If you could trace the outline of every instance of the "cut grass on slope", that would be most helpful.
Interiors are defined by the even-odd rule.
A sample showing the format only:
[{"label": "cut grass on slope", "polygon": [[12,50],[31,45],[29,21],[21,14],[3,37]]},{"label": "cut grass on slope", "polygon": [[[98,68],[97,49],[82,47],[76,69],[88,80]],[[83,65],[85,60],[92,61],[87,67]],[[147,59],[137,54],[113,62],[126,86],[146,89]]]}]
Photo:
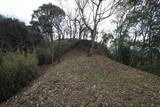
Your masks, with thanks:
[{"label": "cut grass on slope", "polygon": [[1,106],[12,107],[63,107],[61,106],[76,107],[82,106],[91,107],[111,106],[115,107],[120,106],[127,106],[125,107],[133,106],[137,107],[141,106],[146,107],[156,107],[160,106],[160,77],[145,72],[139,71],[134,69],[118,63],[107,58],[103,56],[96,56],[90,57],[83,56],[69,60],[63,62],[54,67],[50,68],[42,77],[35,81],[35,83],[28,89],[23,92],[19,95],[14,97],[11,101],[9,101],[4,105]]}]

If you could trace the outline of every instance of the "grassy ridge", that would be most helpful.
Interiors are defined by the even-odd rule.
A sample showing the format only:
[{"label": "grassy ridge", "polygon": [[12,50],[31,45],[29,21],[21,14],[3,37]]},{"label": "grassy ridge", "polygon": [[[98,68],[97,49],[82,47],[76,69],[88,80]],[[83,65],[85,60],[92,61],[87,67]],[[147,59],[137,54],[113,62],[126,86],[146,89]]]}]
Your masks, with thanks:
[{"label": "grassy ridge", "polygon": [[159,85],[160,78],[154,75],[145,72],[139,71],[113,61],[105,57],[101,56],[96,56],[90,57],[83,56],[76,58],[63,62],[54,67],[50,68],[46,74],[41,78],[36,81],[35,82],[32,87],[25,91],[15,98],[13,98],[12,102],[6,105],[10,107],[26,105],[27,106],[73,106],[85,106],[89,107],[98,106],[118,106],[122,107],[125,106],[129,107],[134,105],[135,106],[149,106],[158,107],[160,104],[160,92],[159,94],[160,87],[160,83]]}]

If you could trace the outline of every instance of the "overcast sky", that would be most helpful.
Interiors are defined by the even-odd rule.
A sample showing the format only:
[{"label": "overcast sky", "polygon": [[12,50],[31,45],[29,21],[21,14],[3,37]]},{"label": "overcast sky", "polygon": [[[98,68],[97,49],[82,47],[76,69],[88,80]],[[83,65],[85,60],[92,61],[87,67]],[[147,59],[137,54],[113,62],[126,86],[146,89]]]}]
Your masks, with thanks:
[{"label": "overcast sky", "polygon": [[[33,10],[35,10],[40,6],[45,3],[47,3],[51,2],[51,3],[59,6],[65,10],[65,11],[69,11],[73,9],[74,9],[75,6],[74,1],[75,0],[0,0],[0,14],[10,17],[12,17],[20,19],[20,20],[26,22],[24,23],[29,24],[30,20],[31,20],[31,16],[33,12]],[[103,23],[103,27],[104,25],[107,31],[112,31],[115,27],[114,25],[110,23],[110,19],[111,20],[114,18],[112,17],[110,18]]]}]

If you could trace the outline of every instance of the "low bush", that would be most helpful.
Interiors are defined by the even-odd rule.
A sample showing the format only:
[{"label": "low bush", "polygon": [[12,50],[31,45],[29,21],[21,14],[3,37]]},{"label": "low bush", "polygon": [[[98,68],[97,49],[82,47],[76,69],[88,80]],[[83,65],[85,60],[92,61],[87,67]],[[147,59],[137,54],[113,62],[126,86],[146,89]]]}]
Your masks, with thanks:
[{"label": "low bush", "polygon": [[38,65],[45,65],[50,64],[54,61],[58,60],[63,54],[73,48],[75,44],[76,44],[78,40],[60,40],[58,41],[59,40],[55,41],[54,42],[47,45],[48,46],[42,46],[35,49],[38,61]]},{"label": "low bush", "polygon": [[46,47],[40,47],[36,48],[36,54],[38,61],[38,65],[44,65],[51,64],[53,59],[53,53],[54,55],[53,51],[54,50],[49,48],[49,47],[44,48]]},{"label": "low bush", "polygon": [[35,56],[36,55],[28,54],[22,54],[19,52],[12,52],[6,55],[1,57],[0,70],[0,102],[1,102],[12,96],[16,93],[26,85],[28,84],[28,82],[32,80],[37,76],[38,72],[37,60]]}]

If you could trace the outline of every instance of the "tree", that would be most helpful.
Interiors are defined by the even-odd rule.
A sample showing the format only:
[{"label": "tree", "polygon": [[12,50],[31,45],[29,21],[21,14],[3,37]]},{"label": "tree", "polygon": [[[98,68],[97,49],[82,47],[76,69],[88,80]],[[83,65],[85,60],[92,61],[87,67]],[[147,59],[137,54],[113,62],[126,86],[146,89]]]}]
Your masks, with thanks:
[{"label": "tree", "polygon": [[[39,34],[32,29],[29,30],[32,30],[32,34],[31,31],[30,33],[28,28],[25,24],[25,23],[20,21],[16,19],[8,18],[2,18],[4,19],[0,21],[0,49],[2,49],[4,51],[14,51],[19,49],[20,50],[26,51],[32,48],[37,44],[38,44],[41,37],[40,35],[36,35]],[[33,33],[34,31],[35,33]],[[37,34],[35,34],[36,32]]]},{"label": "tree", "polygon": [[110,33],[106,34],[108,33],[102,32],[102,40],[101,41],[102,45],[107,46],[107,45],[109,41],[109,40],[113,39],[113,35]]},{"label": "tree", "polygon": [[129,46],[131,50],[130,55],[131,55],[130,60],[130,65],[139,66],[141,66],[141,68],[145,68],[147,70],[151,71],[158,68],[157,59],[159,59],[160,53],[160,27],[160,4],[159,0],[122,0],[120,4],[117,9],[118,16],[117,20],[118,24],[116,32],[116,39],[114,39],[118,41],[118,44],[115,45],[120,48],[117,50],[121,51],[121,47],[125,46]]},{"label": "tree", "polygon": [[74,13],[70,14],[72,13],[68,13],[67,16],[67,21],[68,21],[67,25],[69,29],[70,33],[70,38],[76,39],[74,38],[82,39],[82,34],[85,29],[85,26],[78,12],[78,9],[76,8]]},{"label": "tree", "polygon": [[30,42],[30,47],[36,47],[40,45],[43,45],[44,44],[44,40],[41,34],[32,28],[32,26],[26,26],[27,31],[28,39]]},{"label": "tree", "polygon": [[62,31],[62,27],[61,25],[65,17],[65,13],[62,9],[57,6],[50,3],[48,4],[44,4],[41,6],[36,10],[34,12],[32,16],[32,20],[31,23],[33,27],[46,37],[49,41],[53,41],[54,35],[52,34],[58,34],[58,38],[61,39],[61,35],[63,35],[64,36]]},{"label": "tree", "polygon": [[88,29],[89,29],[91,34],[92,44],[88,54],[90,57],[92,54],[92,52],[94,48],[96,35],[96,32],[98,32],[98,27],[100,22],[101,22],[107,18],[108,18],[114,13],[115,7],[117,7],[118,2],[115,0],[114,0],[110,3],[109,4],[108,6],[104,6],[106,5],[106,1],[104,0],[75,0],[76,3],[78,7],[79,11],[79,13],[83,22]]},{"label": "tree", "polygon": [[27,39],[26,38],[27,34],[26,36],[27,32],[25,26],[25,24],[24,23],[19,21],[20,20],[13,19],[9,18],[11,19],[5,19],[1,21],[0,22],[0,47],[1,49],[12,50],[12,51],[16,49],[25,47],[28,45],[26,44],[25,43]]}]

